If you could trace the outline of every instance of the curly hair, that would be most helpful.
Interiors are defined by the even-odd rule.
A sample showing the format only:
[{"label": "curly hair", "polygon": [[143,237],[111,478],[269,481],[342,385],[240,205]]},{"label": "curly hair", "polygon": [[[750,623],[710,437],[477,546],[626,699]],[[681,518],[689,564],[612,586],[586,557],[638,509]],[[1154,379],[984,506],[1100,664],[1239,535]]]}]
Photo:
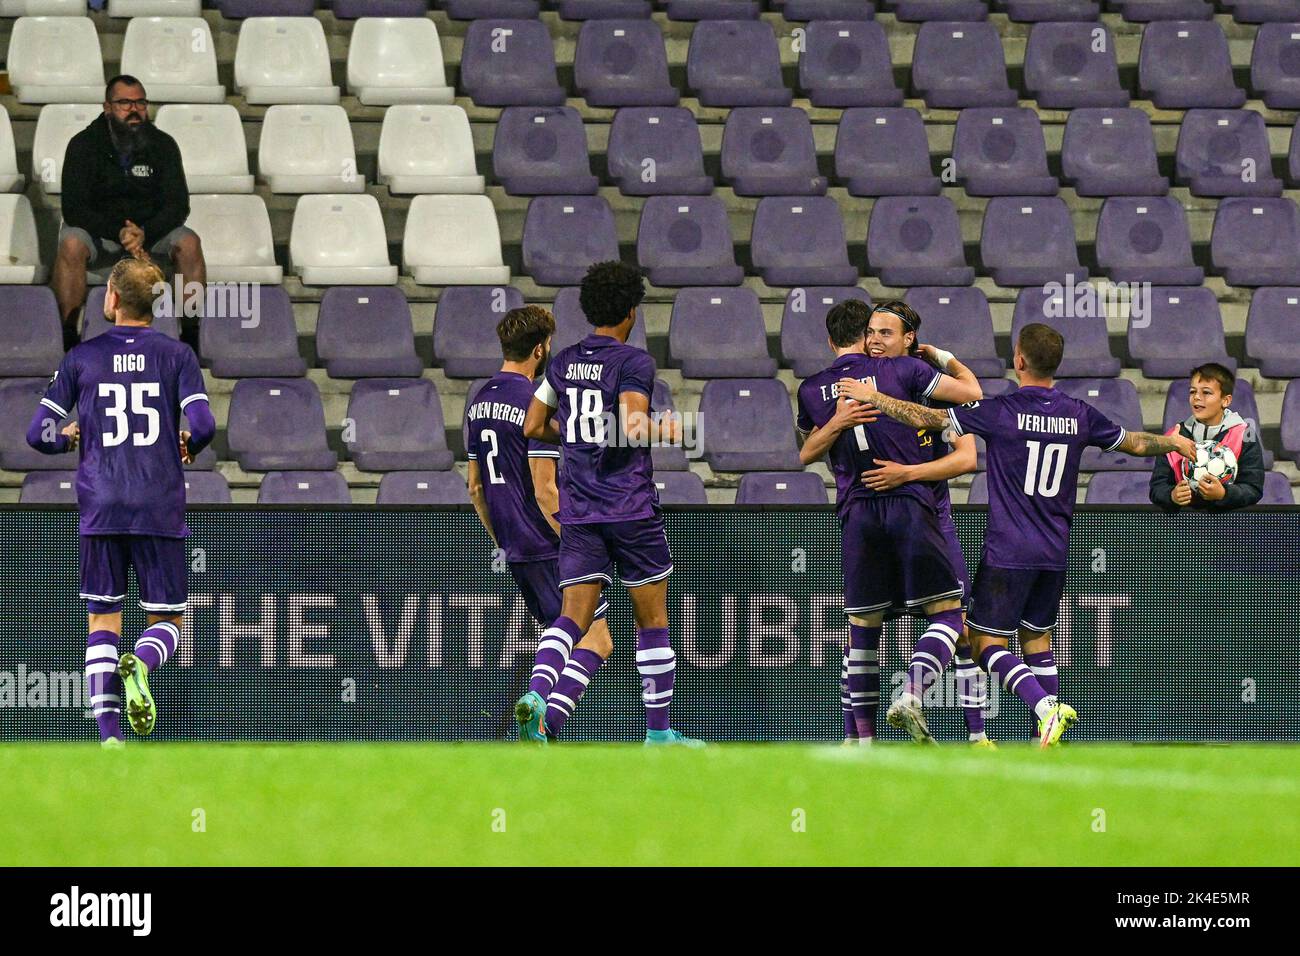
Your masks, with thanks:
[{"label": "curly hair", "polygon": [[595,327],[608,327],[618,325],[644,300],[645,292],[642,272],[639,268],[615,260],[596,262],[589,268],[580,285],[580,306],[588,321]]}]

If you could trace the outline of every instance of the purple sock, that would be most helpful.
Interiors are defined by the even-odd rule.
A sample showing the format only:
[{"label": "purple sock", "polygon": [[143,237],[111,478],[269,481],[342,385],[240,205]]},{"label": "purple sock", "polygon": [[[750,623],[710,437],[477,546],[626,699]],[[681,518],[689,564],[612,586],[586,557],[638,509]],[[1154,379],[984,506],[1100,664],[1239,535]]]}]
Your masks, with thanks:
[{"label": "purple sock", "polygon": [[675,673],[675,654],[669,643],[669,631],[667,627],[642,629],[638,630],[636,665],[642,681],[643,699],[646,709],[648,731],[665,731],[669,729],[669,711],[673,693]]},{"label": "purple sock", "polygon": [[880,679],[878,657],[879,644],[882,628],[878,625],[871,628],[850,623],[850,638],[848,655],[847,684],[857,738],[871,738],[875,737],[874,722],[879,700]]},{"label": "purple sock", "polygon": [[1059,677],[1052,650],[1048,649],[1044,652],[1025,655],[1025,662],[1046,693],[1054,697],[1059,693]]},{"label": "purple sock", "polygon": [[1017,657],[1001,646],[991,645],[984,650],[980,657],[980,664],[990,675],[998,677],[1007,690],[1018,695],[1036,716],[1041,717],[1038,711],[1040,704],[1048,700],[1049,696],[1027,666]]},{"label": "purple sock", "polygon": [[977,740],[985,735],[984,709],[986,705],[987,693],[987,684],[985,674],[970,656],[970,648],[963,644],[958,650],[955,657],[956,667],[956,689],[970,739]]},{"label": "purple sock", "polygon": [[145,630],[135,644],[134,653],[139,660],[144,663],[149,673],[155,672],[175,651],[179,636],[179,628],[173,623],[164,621],[152,625]]},{"label": "purple sock", "polygon": [[906,691],[920,698],[932,682],[944,672],[955,651],[956,643],[960,638],[962,627],[962,612],[958,608],[929,615],[929,627],[915,645],[908,671]]},{"label": "purple sock", "polygon": [[846,740],[857,739],[858,735],[857,728],[849,695],[848,680],[849,647],[846,645],[843,650],[843,657],[840,686],[841,692],[841,700],[844,723],[844,734]]},{"label": "purple sock", "polygon": [[576,623],[566,616],[560,616],[541,634],[528,690],[538,693],[544,700],[550,694],[570,658],[574,644],[581,640],[583,633]]},{"label": "purple sock", "polygon": [[574,711],[589,682],[605,659],[587,648],[578,647],[571,655],[548,697],[545,719],[545,728],[550,735],[558,736],[564,724]]},{"label": "purple sock", "polygon": [[98,726],[101,741],[111,737],[124,738],[120,726],[122,683],[118,670],[118,635],[110,631],[102,630],[89,633],[85,658],[85,670],[89,702]]}]

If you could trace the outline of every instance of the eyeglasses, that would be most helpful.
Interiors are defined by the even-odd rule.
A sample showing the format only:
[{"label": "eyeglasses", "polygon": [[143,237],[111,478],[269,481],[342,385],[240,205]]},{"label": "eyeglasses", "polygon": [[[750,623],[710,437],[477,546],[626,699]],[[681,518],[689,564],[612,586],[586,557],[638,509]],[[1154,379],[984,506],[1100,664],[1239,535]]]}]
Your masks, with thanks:
[{"label": "eyeglasses", "polygon": [[117,99],[110,101],[111,105],[120,109],[147,109],[150,102],[146,99]]}]

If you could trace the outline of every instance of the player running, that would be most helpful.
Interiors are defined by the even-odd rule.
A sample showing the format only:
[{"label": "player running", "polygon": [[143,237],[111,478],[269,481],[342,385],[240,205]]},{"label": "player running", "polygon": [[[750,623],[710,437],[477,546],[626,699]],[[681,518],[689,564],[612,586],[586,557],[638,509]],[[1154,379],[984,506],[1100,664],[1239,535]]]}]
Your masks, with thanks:
[{"label": "player running", "polygon": [[[934,452],[918,440],[917,430],[880,417],[849,399],[843,383],[850,380],[904,398],[959,402],[976,400],[983,394],[972,371],[945,355],[947,373],[914,356],[864,355],[866,336],[904,315],[912,325],[920,325],[914,312],[900,302],[890,315],[852,298],[832,307],[826,318],[829,342],[837,357],[829,367],[804,381],[798,390],[798,429],[805,438],[799,456],[806,465],[828,453],[837,486],[837,508],[843,533],[842,554],[845,588],[845,612],[851,624],[845,679],[856,737],[863,746],[875,739],[875,712],[879,697],[878,647],[885,615],[904,611],[927,617],[929,627],[916,646],[909,674],[931,672],[915,665],[919,655],[941,673],[961,633],[961,601],[963,590],[938,521],[933,488],[924,481],[908,480],[879,491],[860,481],[861,472],[874,468],[876,457],[909,466],[931,462]],[[922,719],[917,725],[903,725],[917,740],[932,740]]]},{"label": "player running", "polygon": [[[146,736],[154,731],[158,714],[148,677],[174,653],[187,603],[186,500],[183,467],[213,439],[215,428],[198,362],[192,349],[151,328],[154,305],[165,283],[161,269],[146,259],[123,259],[111,270],[103,311],[114,328],[69,350],[55,373],[28,430],[27,441],[36,450],[52,455],[78,448],[77,494],[80,511],[81,597],[88,602],[87,685],[91,705],[104,748],[125,746],[119,722],[124,681],[128,720],[135,733]],[[134,568],[148,624],[131,651],[117,656],[129,568]],[[58,431],[57,423],[75,412],[77,421]],[[182,411],[188,419],[193,433],[180,429]]]},{"label": "player running", "polygon": [[[841,380],[841,389],[860,401],[869,402],[894,419],[916,428],[939,429],[950,426],[956,435],[975,434],[986,438],[988,466],[989,518],[969,611],[969,631],[981,666],[1022,699],[1038,718],[1040,747],[1052,747],[1078,718],[1073,708],[1056,700],[1059,685],[1050,646],[1066,576],[1069,536],[1080,459],[1085,447],[1092,446],[1143,457],[1175,451],[1188,456],[1195,446],[1187,436],[1125,431],[1091,406],[1056,390],[1053,377],[1064,353],[1061,333],[1042,323],[1030,323],[1021,330],[1014,352],[1014,368],[1021,387],[1014,393],[943,411],[904,401],[848,379]],[[1018,632],[1029,666],[1009,651],[1009,639]]]},{"label": "player running", "polygon": [[[615,564],[629,593],[638,629],[636,664],[642,680],[647,719],[646,744],[702,746],[703,742],[685,737],[668,726],[676,659],[668,637],[667,580],[673,567],[657,493],[652,478],[651,444],[680,442],[680,426],[675,415],[652,420],[650,404],[656,369],[648,352],[626,345],[645,291],[640,270],[617,261],[594,263],[581,283],[580,306],[593,328],[592,334],[553,357],[530,405],[524,427],[525,436],[564,447],[564,465],[560,477],[560,586],[563,590],[563,613],[552,625],[576,644],[587,634]],[[547,705],[546,729],[558,731],[552,720],[566,716],[561,709]],[[604,660],[593,654],[588,679]],[[585,680],[574,691],[580,696]]]},{"label": "player running", "polygon": [[497,374],[484,384],[469,407],[466,443],[469,461],[469,495],[488,534],[505,555],[509,569],[533,618],[543,627],[528,688],[514,707],[521,741],[547,742],[547,728],[543,723],[549,705],[555,708],[549,731],[557,734],[595,669],[612,650],[603,601],[596,607],[594,623],[575,649],[570,634],[552,625],[561,615],[562,600],[558,576],[559,525],[554,516],[559,504],[555,477],[560,453],[554,446],[526,438],[523,429],[538,370],[545,368],[556,323],[550,312],[536,305],[508,311],[496,328],[505,360]]}]

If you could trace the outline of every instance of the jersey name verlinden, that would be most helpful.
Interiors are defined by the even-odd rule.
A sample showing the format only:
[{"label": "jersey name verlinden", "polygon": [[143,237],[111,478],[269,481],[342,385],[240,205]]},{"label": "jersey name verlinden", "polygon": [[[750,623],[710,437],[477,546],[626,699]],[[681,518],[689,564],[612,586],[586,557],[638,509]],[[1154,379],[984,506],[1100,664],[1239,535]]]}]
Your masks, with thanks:
[{"label": "jersey name verlinden", "polygon": [[579,380],[600,381],[603,376],[603,363],[569,363],[564,377],[569,380]]},{"label": "jersey name verlinden", "polygon": [[1053,434],[1074,435],[1079,434],[1079,424],[1077,419],[1063,416],[1046,416],[1017,413],[1018,430]]},{"label": "jersey name verlinden", "polygon": [[523,425],[526,413],[524,409],[506,402],[480,402],[471,406],[468,417],[472,421],[476,421],[482,418],[489,418],[506,421],[521,426]]}]

